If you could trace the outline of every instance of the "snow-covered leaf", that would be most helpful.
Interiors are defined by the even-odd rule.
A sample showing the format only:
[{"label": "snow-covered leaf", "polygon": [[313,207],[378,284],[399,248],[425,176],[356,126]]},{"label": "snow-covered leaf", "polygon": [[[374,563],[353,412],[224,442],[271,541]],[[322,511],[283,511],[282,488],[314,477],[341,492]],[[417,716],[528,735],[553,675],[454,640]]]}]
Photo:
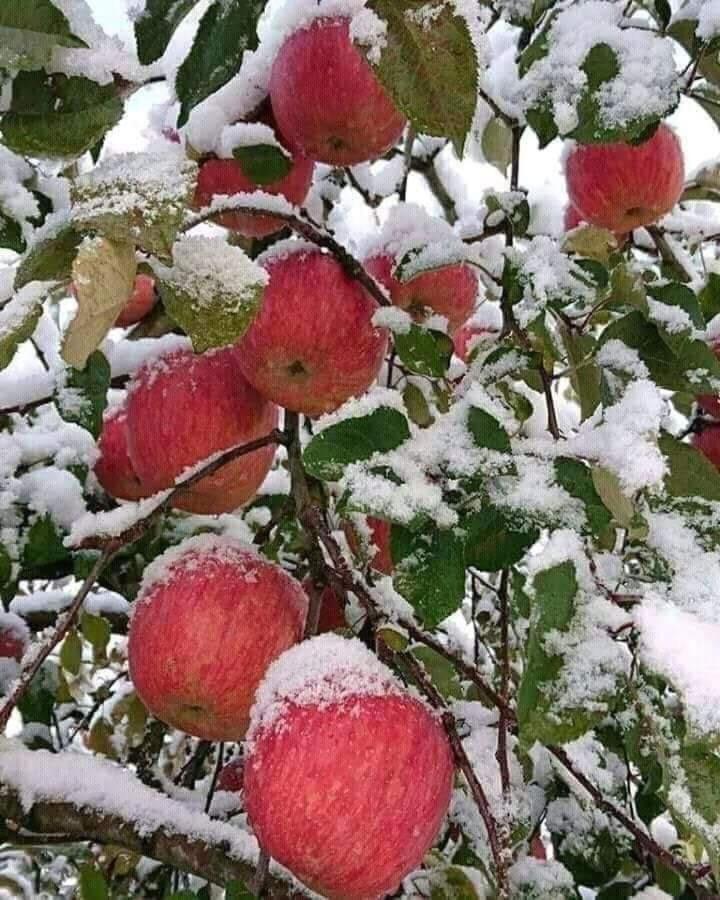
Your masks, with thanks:
[{"label": "snow-covered leaf", "polygon": [[78,309],[64,336],[61,354],[67,363],[79,369],[83,369],[89,357],[104,338],[133,292],[136,269],[135,251],[132,245],[114,242],[104,238],[85,239],[80,247],[73,266],[73,282],[78,304]]},{"label": "snow-covered leaf", "polygon": [[462,526],[465,532],[465,554],[467,564],[485,572],[494,572],[519,562],[527,550],[538,540],[540,533],[531,523],[519,521],[519,517],[510,518],[503,510],[484,502],[479,509],[463,517]]},{"label": "snow-covered leaf", "polygon": [[99,435],[102,427],[103,414],[107,400],[107,392],[110,386],[111,374],[110,365],[101,351],[97,350],[89,356],[84,369],[71,369],[67,372],[63,385],[56,394],[56,404],[61,414],[66,421],[75,423],[88,430],[96,439]]},{"label": "snow-covered leaf", "polygon": [[664,483],[665,488],[672,497],[682,498],[701,497],[707,500],[720,502],[720,475],[716,467],[701,453],[697,449],[686,443],[680,441],[665,432],[660,438],[659,446],[669,465],[669,472]]},{"label": "snow-covered leaf", "polygon": [[159,59],[165,51],[177,27],[196,4],[196,0],[148,0],[140,17],[135,20],[134,29],[139,60],[143,65],[147,65]]},{"label": "snow-covered leaf", "polygon": [[32,336],[42,311],[42,304],[47,295],[49,289],[52,285],[47,282],[33,282],[20,289],[10,301],[0,308],[0,370],[9,365],[12,360],[19,345]]},{"label": "snow-covered leaf", "polygon": [[20,289],[32,281],[42,281],[55,280],[66,283],[70,278],[72,267],[82,237],[72,226],[65,226],[53,236],[41,241],[32,247],[20,263],[15,278],[15,288]]},{"label": "snow-covered leaf", "polygon": [[86,43],[72,33],[68,20],[61,10],[49,0],[10,0],[0,7],[0,67],[11,70],[26,69],[36,69],[49,63],[55,46],[86,47]]},{"label": "snow-covered leaf", "polygon": [[411,372],[436,378],[442,377],[449,366],[453,351],[453,342],[445,333],[412,324],[406,333],[395,333],[394,338],[394,345],[399,359]]},{"label": "snow-covered leaf", "polygon": [[559,484],[572,496],[580,500],[584,505],[588,527],[592,533],[599,537],[609,525],[612,517],[596,488],[591,469],[579,460],[567,457],[559,457],[554,463],[556,478]]}]

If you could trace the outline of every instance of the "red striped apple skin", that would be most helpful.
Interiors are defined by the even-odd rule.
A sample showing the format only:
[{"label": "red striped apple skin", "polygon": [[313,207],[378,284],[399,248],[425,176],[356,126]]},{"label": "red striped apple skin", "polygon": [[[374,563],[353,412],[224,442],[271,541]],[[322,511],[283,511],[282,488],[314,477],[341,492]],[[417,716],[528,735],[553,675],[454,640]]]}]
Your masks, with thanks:
[{"label": "red striped apple skin", "polygon": [[[234,346],[198,355],[187,349],[175,350],[142,367],[135,377],[128,399],[128,448],[133,467],[144,486],[152,493],[171,487],[181,473],[215,453],[265,436],[278,424],[278,408],[261,396],[243,376]],[[181,493],[173,505],[183,510],[206,514],[230,512],[253,497],[271,467],[276,447],[269,445],[235,460]]]},{"label": "red striped apple skin", "polygon": [[269,87],[273,113],[281,134],[291,146],[297,146],[309,157],[317,161],[337,166],[354,165],[382,155],[401,139],[406,119],[396,108],[359,48],[351,42],[347,18],[317,19],[290,36],[281,47],[273,63]]},{"label": "red striped apple skin", "polygon": [[448,333],[454,334],[470,316],[474,310],[478,287],[476,275],[468,265],[457,264],[422,273],[404,283],[393,276],[394,261],[389,254],[378,254],[365,261],[364,266],[389,292],[394,305],[408,311],[416,321],[421,322],[434,313],[448,318]]},{"label": "red striped apple skin", "polygon": [[[260,191],[273,195],[280,195],[294,205],[302,205],[311,185],[314,167],[313,161],[301,155],[293,155],[292,167],[286,176],[273,182],[259,185],[246,175],[237,161],[229,159],[211,159],[202,164],[199,174],[193,204],[197,209],[210,205],[215,196]],[[217,223],[247,237],[259,238],[273,234],[284,227],[284,221],[275,216],[257,216],[239,212],[229,212],[216,216]]]},{"label": "red striped apple skin", "polygon": [[648,140],[636,146],[624,143],[576,145],[569,153],[566,162],[566,175],[569,198],[582,219],[591,224],[622,234],[654,222],[670,211],[681,196],[684,183],[684,164],[682,151],[677,135],[666,125],[662,124]]},{"label": "red striped apple skin", "polygon": [[115,325],[119,327],[127,327],[140,321],[154,308],[158,298],[155,288],[155,279],[147,274],[141,273],[136,276],[133,293],[116,320]]},{"label": "red striped apple skin", "polygon": [[94,466],[94,472],[105,491],[116,499],[135,500],[148,496],[149,492],[143,485],[136,473],[129,456],[128,447],[127,410],[123,405],[106,414],[98,441],[98,448],[100,455]]},{"label": "red striped apple skin", "polygon": [[157,582],[145,585],[132,615],[128,640],[128,656],[131,679],[143,703],[156,717],[174,727],[205,740],[241,740],[245,733],[256,689],[271,662],[303,637],[308,601],[299,583],[278,566],[226,541],[220,544],[220,550],[193,549],[191,545]]},{"label": "red striped apple skin", "polygon": [[387,348],[387,331],[372,325],[372,317],[378,304],[357,281],[349,276],[334,258],[319,251],[303,249],[268,260],[265,264],[270,278],[264,292],[260,310],[238,346],[239,363],[246,378],[262,395],[286,409],[314,416],[335,410],[349,398],[363,394],[376,379]]},{"label": "red striped apple skin", "polygon": [[410,695],[354,696],[324,707],[293,706],[283,715],[281,727],[260,728],[253,736],[244,774],[247,815],[263,849],[311,888],[332,900],[375,900],[395,890],[406,875],[418,866],[435,840],[450,801],[453,774],[452,756],[443,728],[424,705]]}]

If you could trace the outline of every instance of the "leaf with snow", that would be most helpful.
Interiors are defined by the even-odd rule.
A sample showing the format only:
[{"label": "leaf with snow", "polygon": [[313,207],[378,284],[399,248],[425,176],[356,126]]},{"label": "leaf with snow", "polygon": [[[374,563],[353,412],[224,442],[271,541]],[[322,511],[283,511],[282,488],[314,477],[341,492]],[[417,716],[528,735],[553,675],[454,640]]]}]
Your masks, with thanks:
[{"label": "leaf with snow", "polygon": [[0,7],[0,67],[11,70],[28,69],[36,69],[49,63],[55,47],[87,47],[86,43],[73,34],[66,16],[49,0],[10,0]]},{"label": "leaf with snow", "polygon": [[387,24],[386,42],[379,59],[370,58],[380,79],[398,107],[407,117],[417,133],[449,137],[460,157],[474,118],[477,86],[477,56],[467,23],[450,2],[429,3],[425,0],[370,0],[369,5]]},{"label": "leaf with snow", "polygon": [[196,5],[196,0],[147,0],[145,8],[140,16],[133,22],[139,61],[144,65],[148,65],[161,57],[164,53],[175,31],[185,17]]},{"label": "leaf with snow", "polygon": [[664,483],[665,490],[673,497],[680,498],[700,497],[707,500],[720,502],[720,475],[716,467],[700,452],[689,444],[681,442],[669,434],[663,433],[659,440],[659,446],[669,465],[669,472]]},{"label": "leaf with snow", "polygon": [[65,420],[79,425],[89,431],[96,439],[99,435],[102,427],[103,413],[107,403],[107,393],[110,387],[111,375],[110,365],[101,351],[97,350],[89,356],[84,369],[69,369],[65,375],[63,384],[56,392],[55,402],[58,409]]},{"label": "leaf with snow", "polygon": [[234,343],[245,334],[259,308],[264,288],[268,281],[267,272],[253,261],[238,247],[229,244],[221,237],[185,236],[173,246],[173,267],[159,270],[160,275],[159,290],[165,309],[170,316],[190,337],[195,351],[200,352]]},{"label": "leaf with snow", "polygon": [[572,496],[580,500],[585,508],[587,524],[591,533],[597,536],[601,535],[609,526],[612,518],[594,482],[594,472],[586,465],[582,461],[568,457],[558,457],[554,462],[555,473],[558,483]]},{"label": "leaf with snow", "polygon": [[73,266],[73,282],[79,309],[64,335],[61,353],[63,359],[75,368],[83,369],[88,359],[104,338],[132,294],[136,271],[135,251],[133,245],[114,242],[104,238],[85,239],[80,247]]},{"label": "leaf with snow", "polygon": [[394,338],[394,346],[399,360],[412,372],[434,378],[441,378],[447,371],[453,354],[453,341],[446,333],[412,324],[405,333],[395,333]]},{"label": "leaf with snow", "polygon": [[75,181],[73,188],[73,222],[78,229],[96,232],[112,240],[134,244],[147,252],[163,258],[168,258],[191,198],[197,173],[197,164],[173,151],[163,155],[145,152],[115,155]]},{"label": "leaf with snow", "polygon": [[41,316],[43,302],[52,286],[50,282],[33,282],[20,289],[9,302],[0,308],[0,370],[8,366],[11,362],[20,344],[31,337]]},{"label": "leaf with snow", "polygon": [[65,226],[54,235],[34,245],[21,261],[16,273],[14,283],[16,288],[20,289],[32,281],[50,281],[68,282],[70,279],[72,267],[82,236],[71,226]]},{"label": "leaf with snow", "polygon": [[0,119],[0,133],[5,144],[15,152],[33,157],[46,158],[50,157],[71,158],[79,156],[94,146],[122,117],[123,104],[113,83],[101,85],[83,76],[49,75],[42,70],[21,72],[14,78],[10,108]]},{"label": "leaf with snow", "polygon": [[488,503],[484,503],[463,517],[461,523],[465,536],[465,555],[467,564],[485,572],[493,572],[518,563],[530,547],[538,540],[540,533],[533,525],[516,517],[512,517],[502,510]]},{"label": "leaf with snow", "polygon": [[256,29],[257,21],[265,6],[265,0],[214,0],[202,18],[190,52],[178,70],[175,83],[175,90],[180,101],[179,126],[185,125],[192,108],[227,83],[239,71],[245,50],[256,50],[258,43]]}]

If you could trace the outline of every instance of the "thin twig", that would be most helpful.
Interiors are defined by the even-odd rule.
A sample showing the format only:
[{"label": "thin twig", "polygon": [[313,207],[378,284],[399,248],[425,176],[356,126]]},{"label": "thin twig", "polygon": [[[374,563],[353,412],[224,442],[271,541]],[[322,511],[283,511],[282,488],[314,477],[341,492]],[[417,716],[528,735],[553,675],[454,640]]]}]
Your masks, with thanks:
[{"label": "thin twig", "polygon": [[507,807],[509,803],[511,786],[508,753],[508,718],[507,714],[509,699],[510,674],[509,633],[509,613],[508,590],[509,572],[507,568],[502,571],[498,594],[500,609],[500,625],[501,659],[500,675],[501,681],[500,693],[503,702],[499,709],[499,721],[497,747],[497,757],[500,773],[503,797]]},{"label": "thin twig", "polygon": [[211,782],[206,799],[204,810],[206,814],[209,814],[219,775],[223,767],[224,755],[224,741],[219,741],[217,748],[217,755],[216,764],[214,768]]}]

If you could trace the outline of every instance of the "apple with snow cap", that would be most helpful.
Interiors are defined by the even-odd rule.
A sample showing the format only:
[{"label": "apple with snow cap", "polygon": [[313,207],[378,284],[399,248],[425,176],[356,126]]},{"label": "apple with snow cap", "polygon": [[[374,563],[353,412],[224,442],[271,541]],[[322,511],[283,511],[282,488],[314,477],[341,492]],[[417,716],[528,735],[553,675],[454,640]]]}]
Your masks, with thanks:
[{"label": "apple with snow cap", "polygon": [[453,777],[453,757],[442,725],[426,704],[403,688],[393,675],[360,641],[329,634],[310,639],[284,653],[270,668],[258,691],[252,714],[244,776],[246,813],[262,848],[310,888],[331,900],[370,900],[393,892],[407,874],[417,867],[436,838],[450,800]]},{"label": "apple with snow cap", "polygon": [[273,112],[281,133],[290,144],[299,147],[309,158],[335,166],[354,165],[382,155],[400,140],[405,124],[405,119],[376,77],[362,52],[352,43],[349,20],[345,18],[320,18],[289,36],[280,49],[273,63],[269,88]]},{"label": "apple with snow cap", "polygon": [[245,377],[264,396],[287,409],[313,416],[333,411],[350,398],[364,393],[376,378],[387,348],[387,332],[373,325],[372,318],[378,304],[357,281],[348,275],[334,257],[296,241],[291,241],[263,260],[269,276],[260,309],[238,346],[238,360]]},{"label": "apple with snow cap", "polygon": [[[169,488],[184,471],[218,452],[266,436],[278,423],[278,410],[248,383],[241,370],[238,349],[233,346],[196,355],[188,347],[172,350],[143,365],[134,378],[128,396],[128,448],[132,466],[149,494]],[[208,514],[232,511],[252,497],[270,469],[276,448],[270,445],[240,457],[181,493],[173,505],[188,511]]]},{"label": "apple with snow cap", "polygon": [[20,616],[9,612],[0,612],[0,691],[5,692],[9,686],[20,674],[20,663],[27,647],[30,642],[30,632],[26,623]]},{"label": "apple with snow cap", "polygon": [[682,150],[677,136],[667,125],[661,124],[649,139],[638,145],[623,143],[576,145],[569,151],[565,166],[568,192],[571,204],[582,219],[593,225],[605,228],[619,234],[653,223],[671,210],[682,194],[684,182],[684,164]]},{"label": "apple with snow cap", "polygon": [[131,462],[128,449],[127,409],[124,404],[106,411],[98,443],[99,456],[93,468],[96,477],[106,492],[116,499],[137,500],[149,495],[139,478]]},{"label": "apple with snow cap", "polygon": [[309,602],[300,584],[280,567],[267,561],[238,540],[208,534],[191,538],[162,555],[146,569],[129,628],[128,656],[131,679],[143,703],[159,719],[194,736],[209,740],[241,740],[246,730],[256,689],[271,661],[302,638]]},{"label": "apple with snow cap", "polygon": [[[278,178],[259,183],[246,173],[240,161],[228,158],[206,160],[200,167],[193,204],[196,208],[208,207],[216,196],[261,191],[270,195],[284,197],[292,205],[302,205],[307,195],[313,178],[314,162],[299,151],[291,152],[290,168],[287,173]],[[216,218],[217,223],[247,237],[259,238],[273,234],[284,227],[284,221],[271,215],[263,216],[250,215],[239,211],[220,214]],[[276,130],[275,122],[270,111],[266,110],[259,117],[259,123]]]},{"label": "apple with snow cap", "polygon": [[497,305],[486,302],[478,310],[453,336],[454,352],[463,362],[467,362],[472,352],[480,340],[490,341],[498,338],[502,329],[502,313]]}]

